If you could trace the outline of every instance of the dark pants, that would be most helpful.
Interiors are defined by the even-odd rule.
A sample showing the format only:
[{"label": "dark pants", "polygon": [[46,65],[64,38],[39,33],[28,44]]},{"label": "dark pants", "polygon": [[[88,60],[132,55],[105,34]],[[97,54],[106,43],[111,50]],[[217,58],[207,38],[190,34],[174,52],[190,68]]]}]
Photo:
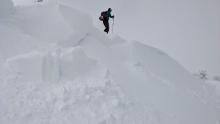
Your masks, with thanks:
[{"label": "dark pants", "polygon": [[105,27],[105,30],[104,30],[108,35],[109,29],[109,22],[106,18],[105,20],[104,18],[103,23]]}]

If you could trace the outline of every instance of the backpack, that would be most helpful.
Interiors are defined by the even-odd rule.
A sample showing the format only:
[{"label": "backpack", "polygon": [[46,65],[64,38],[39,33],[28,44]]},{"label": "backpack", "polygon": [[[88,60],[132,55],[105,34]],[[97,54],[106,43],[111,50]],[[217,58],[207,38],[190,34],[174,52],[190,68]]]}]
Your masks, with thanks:
[{"label": "backpack", "polygon": [[103,15],[102,17],[101,15],[99,18],[100,21],[103,21],[104,19]]},{"label": "backpack", "polygon": [[101,12],[101,14],[99,18],[100,21],[103,21],[106,16],[107,18],[107,12],[105,11],[103,12]]}]

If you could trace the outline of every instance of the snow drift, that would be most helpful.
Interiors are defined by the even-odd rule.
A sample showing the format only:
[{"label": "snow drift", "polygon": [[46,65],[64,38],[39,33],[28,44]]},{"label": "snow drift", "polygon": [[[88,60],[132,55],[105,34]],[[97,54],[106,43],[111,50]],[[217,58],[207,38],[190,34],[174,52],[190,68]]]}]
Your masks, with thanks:
[{"label": "snow drift", "polygon": [[219,124],[220,110],[219,97],[212,87],[199,80],[195,79],[180,65],[174,60],[160,50],[150,47],[135,41],[131,42],[126,41],[117,36],[111,40],[102,32],[93,27],[90,17],[85,14],[65,5],[56,3],[49,4],[17,8],[15,13],[4,21],[0,21],[0,35],[1,39],[0,60],[0,123],[9,124],[70,124],[74,123],[79,124],[181,124]]}]

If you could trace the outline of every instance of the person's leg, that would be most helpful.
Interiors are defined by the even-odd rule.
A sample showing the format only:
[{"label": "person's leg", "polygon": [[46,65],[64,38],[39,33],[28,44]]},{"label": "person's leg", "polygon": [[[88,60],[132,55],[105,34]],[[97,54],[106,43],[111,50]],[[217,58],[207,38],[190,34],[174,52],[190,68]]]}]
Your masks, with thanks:
[{"label": "person's leg", "polygon": [[108,34],[109,30],[109,22],[107,20],[106,25],[106,31]]},{"label": "person's leg", "polygon": [[109,31],[109,24],[108,20],[103,20],[103,23],[105,27],[105,30],[104,30],[107,34]]}]

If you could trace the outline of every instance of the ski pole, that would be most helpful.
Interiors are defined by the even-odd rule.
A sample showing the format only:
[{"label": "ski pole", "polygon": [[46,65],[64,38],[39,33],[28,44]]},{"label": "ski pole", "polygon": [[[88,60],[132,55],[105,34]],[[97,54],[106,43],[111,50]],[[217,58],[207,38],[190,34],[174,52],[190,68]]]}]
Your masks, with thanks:
[{"label": "ski pole", "polygon": [[114,30],[114,19],[113,17],[112,29],[112,34]]}]

